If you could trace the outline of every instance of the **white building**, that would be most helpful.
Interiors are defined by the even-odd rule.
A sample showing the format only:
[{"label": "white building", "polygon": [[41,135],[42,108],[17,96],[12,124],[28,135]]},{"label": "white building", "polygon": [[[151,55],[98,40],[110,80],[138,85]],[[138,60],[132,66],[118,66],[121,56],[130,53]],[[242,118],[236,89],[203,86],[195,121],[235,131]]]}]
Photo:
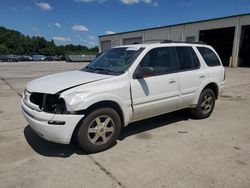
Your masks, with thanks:
[{"label": "white building", "polygon": [[225,66],[236,67],[241,66],[245,66],[250,67],[250,14],[243,14],[239,15],[200,21],[171,25],[139,30],[131,31],[99,36],[100,52],[102,52],[112,47],[122,45],[146,42],[153,41],[158,41],[169,40],[178,41],[197,42],[201,41],[211,45],[216,49],[220,56]]}]

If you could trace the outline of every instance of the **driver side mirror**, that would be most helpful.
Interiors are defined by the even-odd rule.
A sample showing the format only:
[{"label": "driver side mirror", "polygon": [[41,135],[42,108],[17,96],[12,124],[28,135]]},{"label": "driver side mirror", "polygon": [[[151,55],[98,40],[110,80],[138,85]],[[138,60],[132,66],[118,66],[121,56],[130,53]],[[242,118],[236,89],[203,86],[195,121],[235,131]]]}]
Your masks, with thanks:
[{"label": "driver side mirror", "polygon": [[146,77],[153,76],[154,74],[154,68],[149,66],[144,66],[146,67],[142,67],[137,70],[134,76],[136,79],[140,79]]}]

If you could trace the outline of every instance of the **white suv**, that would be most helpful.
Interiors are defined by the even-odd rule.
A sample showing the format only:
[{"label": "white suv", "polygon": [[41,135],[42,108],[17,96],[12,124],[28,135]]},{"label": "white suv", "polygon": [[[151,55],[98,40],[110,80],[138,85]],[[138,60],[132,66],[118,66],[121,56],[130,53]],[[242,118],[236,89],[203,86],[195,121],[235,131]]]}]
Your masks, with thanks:
[{"label": "white suv", "polygon": [[81,148],[88,152],[96,152],[104,150],[114,145],[120,133],[122,127],[136,121],[185,108],[189,108],[195,118],[208,118],[214,109],[215,101],[221,93],[225,83],[225,72],[218,55],[212,47],[204,44],[195,44],[171,42],[164,43],[144,44],[140,44],[116,47],[105,52],[84,68],[79,70],[56,74],[44,77],[34,80],[27,84],[22,101],[22,108],[24,116],[36,133],[47,140],[54,142],[66,144],[70,143],[71,139],[74,137]]}]

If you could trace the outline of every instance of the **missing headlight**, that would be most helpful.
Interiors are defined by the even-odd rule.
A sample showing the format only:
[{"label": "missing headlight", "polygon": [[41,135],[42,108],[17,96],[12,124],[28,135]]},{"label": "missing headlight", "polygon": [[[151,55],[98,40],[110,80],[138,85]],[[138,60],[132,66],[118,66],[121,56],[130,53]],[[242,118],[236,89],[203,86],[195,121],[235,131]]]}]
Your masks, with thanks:
[{"label": "missing headlight", "polygon": [[32,93],[30,96],[30,102],[31,102],[39,106],[40,109],[42,109],[43,103],[44,94],[40,93]]},{"label": "missing headlight", "polygon": [[40,109],[45,112],[50,113],[63,114],[67,112],[65,102],[62,98],[58,98],[60,97],[59,94],[48,94],[36,93],[32,93],[30,99],[31,102],[39,106]]},{"label": "missing headlight", "polygon": [[54,95],[50,94],[46,94],[44,97],[43,107],[43,111],[51,113],[61,114],[66,113],[66,108],[64,100],[61,97],[60,99],[58,94]]}]

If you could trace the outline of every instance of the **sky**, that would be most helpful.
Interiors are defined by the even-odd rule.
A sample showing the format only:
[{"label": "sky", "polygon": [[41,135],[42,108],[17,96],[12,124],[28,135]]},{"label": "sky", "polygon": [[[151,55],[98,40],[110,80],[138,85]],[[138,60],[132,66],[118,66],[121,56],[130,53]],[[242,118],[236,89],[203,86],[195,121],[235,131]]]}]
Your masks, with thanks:
[{"label": "sky", "polygon": [[134,30],[168,25],[221,17],[246,13],[250,13],[250,0],[2,0],[0,6],[0,26],[19,31],[25,35],[45,37],[48,40],[54,40],[57,45],[74,44],[79,44],[91,47],[98,45],[98,36],[107,34]]}]

